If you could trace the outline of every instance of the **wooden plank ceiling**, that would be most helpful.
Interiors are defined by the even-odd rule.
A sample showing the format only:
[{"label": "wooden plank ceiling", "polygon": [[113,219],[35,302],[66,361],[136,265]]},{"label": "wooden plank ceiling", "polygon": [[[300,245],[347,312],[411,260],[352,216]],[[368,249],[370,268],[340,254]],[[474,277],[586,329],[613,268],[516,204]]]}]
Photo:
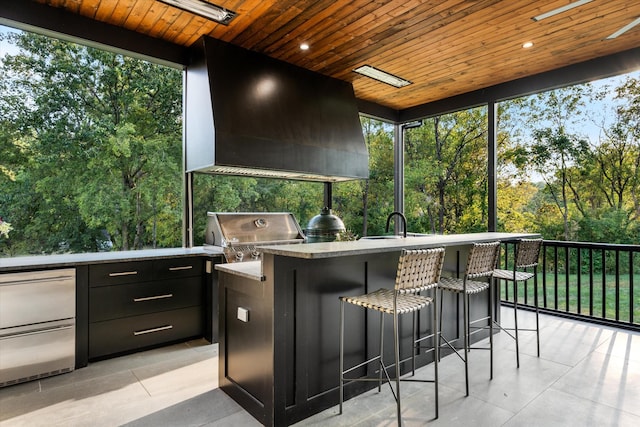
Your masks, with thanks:
[{"label": "wooden plank ceiling", "polygon": [[[236,0],[212,0],[218,5],[237,13],[237,17],[226,26],[154,0],[36,0],[42,3],[180,45],[189,46],[204,34],[331,76],[353,83],[357,97],[399,110],[634,48],[640,47],[640,24],[612,41],[604,39],[640,16],[640,0],[594,0],[571,10],[537,22],[532,17],[568,4],[574,0]],[[412,84],[400,89],[354,73],[354,69],[366,63],[409,80]],[[522,44],[528,41],[534,42],[533,48],[523,49]],[[311,47],[304,52],[299,47],[303,41]]]}]

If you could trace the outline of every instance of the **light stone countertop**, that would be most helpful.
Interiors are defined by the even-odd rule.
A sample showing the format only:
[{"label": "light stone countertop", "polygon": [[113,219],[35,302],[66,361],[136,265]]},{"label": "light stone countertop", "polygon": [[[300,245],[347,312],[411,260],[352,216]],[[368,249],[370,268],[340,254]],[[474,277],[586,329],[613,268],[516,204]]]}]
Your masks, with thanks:
[{"label": "light stone countertop", "polygon": [[538,233],[513,233],[483,232],[463,234],[411,236],[406,238],[363,239],[355,241],[276,245],[261,247],[262,252],[277,255],[308,259],[316,259],[333,257],[397,251],[401,249],[413,249],[470,244],[477,242],[488,242],[498,240],[505,241],[523,238],[540,238]]},{"label": "light stone countertop", "polygon": [[[390,252],[396,252],[402,249],[418,249],[422,248],[456,246],[471,244],[475,242],[488,242],[497,240],[506,241],[513,241],[523,238],[539,238],[540,234],[532,233],[510,233],[485,232],[477,233],[442,235],[422,235],[399,238],[363,239],[355,241],[276,245],[260,247],[262,252],[282,256],[306,259],[318,259],[345,256]],[[215,265],[215,270],[258,281],[264,281],[262,261],[241,262]]]},{"label": "light stone countertop", "polygon": [[253,280],[260,281],[264,281],[264,277],[262,273],[262,261],[247,261],[245,262],[241,262],[222,264],[216,264],[214,269],[224,272],[247,278]]},{"label": "light stone countertop", "polygon": [[222,255],[222,252],[216,253],[215,251],[205,250],[201,247],[196,247],[192,248],[172,248],[124,251],[66,254],[24,256],[5,258],[0,258],[0,272],[4,271],[46,268],[72,267],[80,265],[105,263],[110,262],[121,262],[180,257],[181,256],[209,256]]}]

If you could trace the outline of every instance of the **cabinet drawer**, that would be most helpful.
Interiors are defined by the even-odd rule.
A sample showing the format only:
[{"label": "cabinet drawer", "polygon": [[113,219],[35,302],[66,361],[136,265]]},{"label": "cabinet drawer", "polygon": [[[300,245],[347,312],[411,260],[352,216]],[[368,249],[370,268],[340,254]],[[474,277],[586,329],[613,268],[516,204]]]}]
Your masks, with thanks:
[{"label": "cabinet drawer", "polygon": [[153,278],[157,280],[162,279],[185,277],[200,276],[203,271],[203,259],[200,257],[185,257],[183,258],[159,259],[153,261]]},{"label": "cabinet drawer", "polygon": [[203,315],[201,307],[191,307],[182,309],[93,323],[89,324],[89,358],[93,359],[119,353],[139,350],[143,348],[202,335]]},{"label": "cabinet drawer", "polygon": [[89,321],[94,322],[170,310],[202,304],[202,279],[198,277],[192,277],[150,282],[126,284],[114,286],[103,286],[91,288],[89,299]]},{"label": "cabinet drawer", "polygon": [[133,262],[115,263],[89,265],[89,281],[90,287],[114,285],[139,282],[148,281],[152,279],[153,265],[152,261],[137,261]]},{"label": "cabinet drawer", "polygon": [[75,269],[53,269],[30,272],[23,272],[4,274],[0,274],[0,329],[20,326],[76,317],[76,274]]}]

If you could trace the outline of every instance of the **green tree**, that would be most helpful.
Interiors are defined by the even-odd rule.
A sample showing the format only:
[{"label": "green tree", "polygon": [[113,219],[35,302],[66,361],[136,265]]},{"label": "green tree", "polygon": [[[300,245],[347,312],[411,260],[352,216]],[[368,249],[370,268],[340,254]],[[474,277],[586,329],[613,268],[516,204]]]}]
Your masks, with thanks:
[{"label": "green tree", "polygon": [[[613,123],[602,129],[600,140],[592,145],[590,151],[575,169],[581,176],[583,184],[577,198],[585,201],[586,209],[582,209],[581,232],[582,238],[594,241],[618,243],[639,243],[638,236],[640,232],[640,206],[638,199],[640,188],[640,119],[637,106],[640,102],[640,86],[637,79],[627,78],[625,82],[615,89],[616,99],[620,103],[615,110]],[[610,91],[606,88],[597,96],[602,99]]]},{"label": "green tree", "polygon": [[640,222],[640,78],[627,78],[624,84],[616,90],[616,98],[620,100],[625,100],[624,104],[617,109],[617,116],[621,124],[625,126],[629,131],[625,134],[628,148],[628,154],[625,162],[631,176],[629,182],[629,192],[633,213],[633,218],[636,222]]},{"label": "green tree", "polygon": [[585,97],[589,92],[590,86],[575,86],[537,94],[528,99],[523,107],[527,115],[528,125],[532,127],[530,137],[519,149],[518,153],[527,158],[516,162],[530,168],[545,182],[545,190],[550,196],[562,217],[564,239],[569,240],[575,237],[575,230],[571,224],[572,218],[570,214],[574,211],[570,205],[571,201],[577,202],[579,179],[571,170],[588,150],[587,141],[579,135],[571,132],[571,126],[580,119],[582,108],[585,104]]},{"label": "green tree", "polygon": [[[584,240],[617,243],[638,243],[638,206],[640,151],[638,144],[638,106],[640,102],[637,79],[628,76],[625,82],[614,88],[606,84],[597,92],[589,85],[565,88],[505,103],[503,110],[510,113],[504,121],[521,130],[511,134],[516,143],[503,152],[515,168],[523,172],[531,171],[544,182],[543,191],[537,193],[530,203],[537,209],[535,220],[539,231],[548,239]],[[605,123],[613,118],[613,123],[600,125],[601,130],[597,139],[583,134],[582,128],[588,121]],[[607,111],[587,107],[606,100]],[[608,113],[608,106],[616,104],[613,114]],[[616,95],[614,101],[610,100],[612,92]],[[550,208],[555,207],[556,213]]]},{"label": "green tree", "polygon": [[413,222],[417,224],[417,231],[442,233],[484,231],[487,223],[487,177],[486,108],[474,108],[425,120],[421,127],[408,130],[405,140],[405,208]]},{"label": "green tree", "polygon": [[89,251],[100,249],[98,245],[110,235],[116,249],[135,249],[152,246],[175,246],[180,243],[181,205],[181,72],[120,55],[28,33],[14,33],[7,36],[19,49],[19,53],[5,56],[1,67],[3,92],[0,96],[0,111],[14,123],[15,131],[2,134],[2,150],[10,152],[12,156],[26,156],[10,174],[14,183],[8,196],[3,197],[16,231],[13,238],[22,242],[20,251],[31,252],[38,250],[53,252],[58,250]]},{"label": "green tree", "polygon": [[535,222],[535,212],[531,208],[531,203],[539,189],[533,184],[529,182],[521,182],[511,183],[505,179],[498,182],[498,196],[497,200],[498,220],[498,230],[510,232],[530,232],[537,229]]},{"label": "green tree", "polygon": [[370,118],[362,117],[361,122],[365,141],[369,155],[369,179],[336,184],[334,194],[334,207],[337,213],[341,214],[346,227],[360,236],[384,234],[387,216],[394,210],[393,187],[393,139],[392,126]]}]

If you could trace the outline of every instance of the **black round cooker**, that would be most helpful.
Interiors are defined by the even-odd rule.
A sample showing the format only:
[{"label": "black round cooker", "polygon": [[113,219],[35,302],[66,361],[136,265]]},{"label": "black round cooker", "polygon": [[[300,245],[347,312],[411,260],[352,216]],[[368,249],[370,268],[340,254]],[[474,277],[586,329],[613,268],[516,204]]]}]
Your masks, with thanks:
[{"label": "black round cooker", "polygon": [[324,207],[319,215],[314,216],[308,223],[306,230],[307,242],[309,243],[322,242],[328,242],[335,241],[339,234],[346,231],[344,224],[340,218],[332,214],[331,208]]}]

